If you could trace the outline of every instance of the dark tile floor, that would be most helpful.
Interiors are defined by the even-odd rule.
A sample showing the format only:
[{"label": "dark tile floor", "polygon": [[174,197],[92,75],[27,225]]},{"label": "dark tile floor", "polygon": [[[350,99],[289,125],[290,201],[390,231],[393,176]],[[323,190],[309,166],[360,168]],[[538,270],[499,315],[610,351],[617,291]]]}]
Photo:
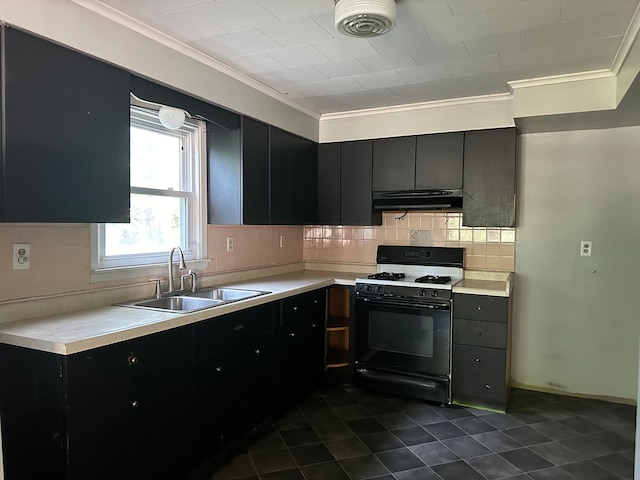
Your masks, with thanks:
[{"label": "dark tile floor", "polygon": [[625,480],[633,478],[635,407],[597,401],[512,389],[509,413],[502,414],[468,408],[444,407],[411,400],[366,392],[346,384],[331,384],[321,389],[280,420],[271,432],[221,468],[213,478],[217,480],[359,480],[368,479],[389,480],[494,480],[498,479],[529,480]]}]

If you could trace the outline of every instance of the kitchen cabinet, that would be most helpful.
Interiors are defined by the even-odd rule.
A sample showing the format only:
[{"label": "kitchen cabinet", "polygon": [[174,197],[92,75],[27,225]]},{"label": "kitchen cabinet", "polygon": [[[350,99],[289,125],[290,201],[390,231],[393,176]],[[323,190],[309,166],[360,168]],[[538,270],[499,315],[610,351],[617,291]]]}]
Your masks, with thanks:
[{"label": "kitchen cabinet", "polygon": [[506,297],[463,294],[454,294],[453,303],[453,345],[452,390],[453,402],[458,404],[506,411],[509,390],[510,368],[510,298]]},{"label": "kitchen cabinet", "polygon": [[382,225],[382,215],[380,211],[374,211],[372,203],[372,148],[373,142],[368,140],[318,145],[318,224],[331,225]]},{"label": "kitchen cabinet", "polygon": [[378,139],[373,141],[373,191],[402,191],[452,189],[462,189],[463,180],[464,132],[459,132]]},{"label": "kitchen cabinet", "polygon": [[280,323],[278,337],[278,367],[279,377],[277,381],[278,388],[275,407],[275,418],[281,416],[313,392],[323,381],[325,370],[325,359],[326,289],[319,289],[313,291],[287,298],[282,301]]},{"label": "kitchen cabinet", "polygon": [[326,368],[332,368],[347,367],[351,365],[352,340],[351,335],[352,313],[354,310],[354,287],[334,285],[328,289],[327,298],[327,313],[326,336],[327,351],[326,360]]},{"label": "kitchen cabinet", "polygon": [[463,210],[463,225],[473,227],[515,227],[516,163],[516,128],[498,129],[466,132],[464,145]]},{"label": "kitchen cabinet", "polygon": [[4,26],[2,69],[4,130],[0,177],[2,181],[1,194],[1,220],[8,222],[129,222],[130,183],[129,164],[130,73],[69,49],[10,27]]},{"label": "kitchen cabinet", "polygon": [[22,480],[46,478],[71,480],[92,478],[97,479],[177,478],[188,467],[188,419],[190,400],[189,376],[184,354],[186,329],[179,328],[67,356],[60,355],[7,345],[0,345],[0,360],[5,367],[0,373],[0,389],[5,478]]},{"label": "kitchen cabinet", "polygon": [[231,130],[213,125],[209,128],[211,132],[209,158],[209,224],[290,225],[314,224],[316,220],[317,202],[317,143],[247,117],[243,117],[241,130]]},{"label": "kitchen cabinet", "polygon": [[317,199],[317,145],[313,142],[291,134],[275,127],[270,127],[270,141],[271,167],[270,188],[271,208],[270,223],[277,225],[299,225],[316,223]]},{"label": "kitchen cabinet", "polygon": [[253,429],[264,423],[270,425],[272,407],[274,366],[273,362],[274,320],[277,303],[270,303],[206,320],[193,325],[194,429],[192,450],[196,465],[205,462],[223,449],[253,433]]}]

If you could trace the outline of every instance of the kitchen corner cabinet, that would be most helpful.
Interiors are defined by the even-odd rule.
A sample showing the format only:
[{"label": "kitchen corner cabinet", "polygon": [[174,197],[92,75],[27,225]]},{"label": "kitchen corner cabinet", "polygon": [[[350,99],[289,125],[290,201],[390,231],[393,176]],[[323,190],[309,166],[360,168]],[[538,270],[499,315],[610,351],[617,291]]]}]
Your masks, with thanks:
[{"label": "kitchen corner cabinet", "polygon": [[318,214],[317,223],[323,225],[382,225],[382,215],[380,211],[374,211],[372,203],[372,140],[362,140],[338,143],[320,144],[318,148]]},{"label": "kitchen corner cabinet", "polygon": [[447,133],[377,139],[373,141],[373,191],[401,191],[443,189],[461,189],[463,184],[463,166],[464,136],[463,132]]},{"label": "kitchen corner cabinet", "polygon": [[287,298],[282,301],[280,323],[278,337],[278,356],[277,363],[279,375],[277,382],[277,392],[274,409],[274,415],[277,419],[313,392],[323,382],[325,371],[325,357],[326,353],[325,338],[326,310],[326,289],[320,289]]},{"label": "kitchen corner cabinet", "polygon": [[129,163],[130,73],[69,49],[5,25],[2,30],[2,67],[4,131],[0,172],[1,186],[1,221],[8,222],[129,222]]},{"label": "kitchen corner cabinet", "polygon": [[509,391],[510,371],[510,297],[454,294],[453,303],[453,344],[452,389],[453,402],[457,404],[506,411]]},{"label": "kitchen corner cabinet", "polygon": [[188,465],[188,410],[190,403],[189,374],[184,355],[185,328],[179,328],[67,356],[0,344],[0,361],[4,367],[0,372],[0,409],[2,428],[5,478],[24,480],[47,478],[58,480],[165,478],[178,478]]},{"label": "kitchen corner cabinet", "polygon": [[505,128],[501,129],[474,131],[466,132],[464,145],[463,210],[463,225],[473,227],[515,227],[516,164],[516,128]]},{"label": "kitchen corner cabinet", "polygon": [[329,368],[348,367],[351,363],[351,350],[350,346],[351,340],[350,330],[353,307],[352,303],[353,295],[353,287],[343,286],[333,286],[328,289],[327,310],[326,339],[327,346],[326,367]]},{"label": "kitchen corner cabinet", "polygon": [[291,134],[275,127],[270,127],[270,164],[271,168],[270,179],[270,223],[276,225],[300,225],[316,223],[317,199],[317,144],[311,141]]}]

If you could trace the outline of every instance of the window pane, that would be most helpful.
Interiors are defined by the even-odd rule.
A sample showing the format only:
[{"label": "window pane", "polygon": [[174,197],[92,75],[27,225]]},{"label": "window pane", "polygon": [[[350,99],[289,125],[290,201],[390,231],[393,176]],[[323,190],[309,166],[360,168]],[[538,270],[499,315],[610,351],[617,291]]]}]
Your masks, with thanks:
[{"label": "window pane", "polygon": [[156,253],[167,252],[174,246],[181,245],[181,234],[180,213],[186,199],[181,198],[163,197],[149,195],[131,194],[131,224],[105,224],[105,255],[132,255],[144,253]]},{"label": "window pane", "polygon": [[131,126],[131,184],[138,187],[179,190],[181,176],[180,172],[181,162],[181,139],[173,135],[166,134],[156,131]]}]

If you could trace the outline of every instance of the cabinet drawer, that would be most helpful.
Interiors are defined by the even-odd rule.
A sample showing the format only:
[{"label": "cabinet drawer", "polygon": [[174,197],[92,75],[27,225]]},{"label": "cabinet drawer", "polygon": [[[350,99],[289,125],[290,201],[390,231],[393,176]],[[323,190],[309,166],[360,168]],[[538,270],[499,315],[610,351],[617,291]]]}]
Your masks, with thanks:
[{"label": "cabinet drawer", "polygon": [[305,329],[304,324],[319,326],[318,322],[324,321],[325,308],[326,304],[326,289],[320,289],[309,292],[284,299],[282,302],[282,326],[286,329],[296,330],[301,329]]},{"label": "cabinet drawer", "polygon": [[213,353],[220,348],[225,348],[253,337],[262,335],[273,330],[273,322],[274,302],[210,319],[193,325],[194,359]]},{"label": "cabinet drawer", "polygon": [[453,351],[452,386],[454,398],[457,394],[469,398],[485,398],[500,401],[504,400],[506,391],[506,354],[505,350],[454,344]]},{"label": "cabinet drawer", "polygon": [[506,297],[475,295],[461,294],[454,294],[453,301],[453,314],[455,318],[459,318],[507,323],[508,319],[508,298]]},{"label": "cabinet drawer", "polygon": [[182,365],[182,335],[184,330],[180,328],[166,331],[71,355],[64,358],[68,401],[73,402],[82,398],[97,396],[101,392],[119,387],[124,383],[158,372]]},{"label": "cabinet drawer", "polygon": [[454,320],[453,339],[454,343],[503,349],[507,349],[507,324],[505,323],[478,321],[480,320],[468,320],[456,318]]}]

